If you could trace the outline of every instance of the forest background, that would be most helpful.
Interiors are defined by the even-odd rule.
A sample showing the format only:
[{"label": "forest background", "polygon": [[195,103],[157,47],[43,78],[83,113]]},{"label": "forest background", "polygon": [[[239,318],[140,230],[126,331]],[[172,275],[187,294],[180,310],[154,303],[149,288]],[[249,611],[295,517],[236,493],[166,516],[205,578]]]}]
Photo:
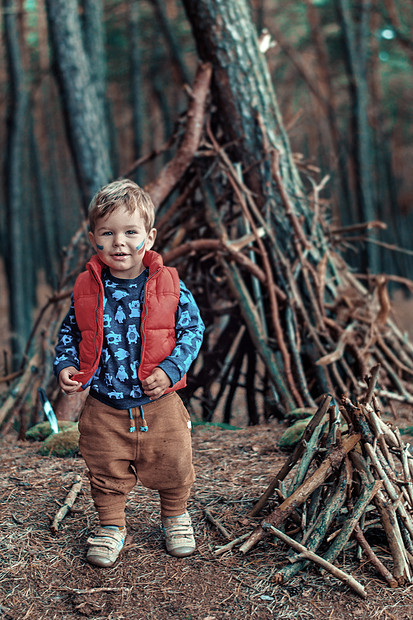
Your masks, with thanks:
[{"label": "forest background", "polygon": [[[146,187],[157,177],[176,151],[199,61],[196,40],[184,6],[179,0],[106,0],[69,0],[67,6],[77,5],[83,40],[84,89],[73,81],[73,96],[91,100],[91,114],[97,114],[99,133],[84,137],[99,154],[101,169],[94,171],[89,184],[80,173],[73,146],[76,127],[68,122],[67,104],[60,89],[56,58],[59,42],[54,42],[44,0],[3,0],[0,51],[0,137],[2,149],[0,203],[2,338],[2,376],[19,369],[34,322],[45,300],[62,285],[62,264],[74,258],[68,252],[74,236],[82,229],[89,199],[99,185],[115,177],[128,176]],[[412,230],[413,162],[413,17],[408,0],[306,0],[302,2],[251,0],[252,27],[257,30],[297,169],[317,179],[330,233],[351,268],[366,275],[387,273],[391,295],[410,293],[413,270]],[[167,252],[186,240],[185,229],[179,234],[164,222],[161,252]],[[157,215],[161,216],[185,189],[185,177],[178,189],[170,194]],[[211,339],[214,331],[214,311],[202,307]],[[204,301],[196,281],[190,283],[198,300]],[[51,342],[45,361],[51,363]]]}]

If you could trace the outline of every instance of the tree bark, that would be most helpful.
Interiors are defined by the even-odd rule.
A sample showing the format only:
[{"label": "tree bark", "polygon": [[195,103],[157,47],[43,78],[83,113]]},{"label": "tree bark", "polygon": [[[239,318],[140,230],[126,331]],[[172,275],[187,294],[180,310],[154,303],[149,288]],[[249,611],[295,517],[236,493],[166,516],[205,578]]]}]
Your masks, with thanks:
[{"label": "tree bark", "polygon": [[352,198],[347,161],[347,151],[344,140],[340,134],[337,113],[337,99],[333,88],[332,75],[323,28],[320,17],[320,7],[315,5],[311,0],[305,0],[308,22],[312,39],[317,57],[321,91],[326,96],[326,112],[329,129],[330,131],[331,143],[335,156],[335,167],[339,181],[342,194],[343,205],[340,209],[340,213],[343,213],[343,218],[344,222],[350,224],[348,216],[351,212],[351,202]]},{"label": "tree bark", "polygon": [[[130,53],[131,98],[132,110],[133,141],[134,145],[134,159],[137,160],[142,154],[143,135],[142,137],[143,127],[144,91],[143,82],[141,53],[140,34],[140,9],[139,4],[134,2],[129,5]],[[134,172],[134,177],[138,183],[142,183],[142,173],[139,169]]]},{"label": "tree bark", "polygon": [[3,0],[5,42],[10,84],[8,120],[8,135],[5,176],[6,180],[7,238],[6,267],[9,287],[10,301],[10,315],[12,336],[11,340],[13,359],[13,369],[16,370],[27,338],[30,331],[30,319],[26,311],[27,305],[27,292],[25,288],[26,258],[28,254],[25,247],[26,241],[22,224],[25,220],[25,213],[23,191],[25,133],[27,128],[27,117],[29,100],[25,76],[22,61],[17,22],[17,13],[15,9],[15,3],[11,0]]},{"label": "tree bark", "polygon": [[84,205],[85,213],[89,202],[94,193],[111,179],[112,173],[109,155],[109,145],[105,139],[107,132],[102,126],[101,106],[91,74],[89,64],[82,41],[81,29],[76,0],[47,0],[46,4],[49,24],[49,30],[55,61],[55,65],[64,105],[67,130]]},{"label": "tree bark", "polygon": [[[354,146],[354,155],[358,213],[358,221],[371,221],[376,219],[374,190],[375,186],[372,171],[372,145],[371,130],[368,117],[368,106],[369,96],[367,78],[367,47],[369,28],[369,18],[371,7],[371,0],[363,0],[360,4],[360,20],[358,36],[356,26],[351,14],[348,0],[340,0],[337,4],[342,24],[343,38],[345,45],[345,57],[350,87],[352,111],[352,135]],[[380,269],[379,252],[377,246],[368,243],[362,253],[362,271],[369,270],[376,274]]]},{"label": "tree bark", "polygon": [[102,0],[82,0],[83,10],[83,37],[85,53],[89,61],[91,79],[95,85],[97,101],[99,107],[97,111],[100,115],[100,125],[102,134],[102,140],[104,144],[108,144],[110,149],[110,155],[113,169],[117,169],[117,163],[115,160],[115,149],[113,144],[111,144],[111,138],[113,132],[111,113],[106,96],[106,77],[107,73],[105,33],[103,9],[103,4]]},{"label": "tree bark", "polygon": [[[103,6],[101,0],[82,0],[83,8],[83,34],[84,48],[89,62],[91,78],[95,86],[97,98],[100,104],[104,105],[106,90],[106,61],[105,36],[103,24]],[[102,107],[102,115],[104,118],[104,107]]]},{"label": "tree bark", "polygon": [[234,161],[242,161],[246,181],[256,196],[257,201],[260,206],[277,203],[279,199],[266,162],[259,163],[264,149],[262,132],[259,126],[259,118],[264,119],[269,145],[279,152],[283,180],[294,196],[300,195],[301,184],[295,167],[292,161],[291,151],[274,92],[265,57],[260,51],[248,4],[245,0],[222,2],[218,0],[182,0],[191,24],[200,57],[204,61],[211,62],[214,68],[212,92],[217,106],[221,126],[224,128],[228,142],[236,141],[235,148],[227,151],[234,155]]}]

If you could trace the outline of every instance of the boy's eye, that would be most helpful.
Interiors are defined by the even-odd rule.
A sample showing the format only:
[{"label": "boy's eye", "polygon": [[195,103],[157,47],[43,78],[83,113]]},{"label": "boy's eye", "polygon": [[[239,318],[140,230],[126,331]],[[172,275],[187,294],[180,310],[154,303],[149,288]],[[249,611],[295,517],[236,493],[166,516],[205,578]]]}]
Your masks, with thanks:
[{"label": "boy's eye", "polygon": [[125,233],[128,235],[131,235],[136,234],[136,231],[134,230],[129,230]]},{"label": "boy's eye", "polygon": [[106,231],[101,234],[104,236],[110,236],[112,233],[110,231]]}]

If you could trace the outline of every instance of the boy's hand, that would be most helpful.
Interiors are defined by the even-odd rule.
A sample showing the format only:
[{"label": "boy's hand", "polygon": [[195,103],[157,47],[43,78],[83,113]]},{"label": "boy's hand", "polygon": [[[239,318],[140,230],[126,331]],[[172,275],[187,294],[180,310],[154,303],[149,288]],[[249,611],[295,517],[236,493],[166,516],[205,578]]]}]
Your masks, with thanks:
[{"label": "boy's hand", "polygon": [[81,382],[75,381],[72,378],[74,375],[81,374],[75,367],[67,367],[62,369],[60,373],[58,378],[59,384],[62,390],[68,395],[73,394],[78,391],[81,386]]},{"label": "boy's hand", "polygon": [[150,376],[143,380],[142,383],[145,395],[149,397],[151,400],[155,400],[164,394],[167,388],[171,386],[171,381],[167,374],[160,368],[156,367]]}]

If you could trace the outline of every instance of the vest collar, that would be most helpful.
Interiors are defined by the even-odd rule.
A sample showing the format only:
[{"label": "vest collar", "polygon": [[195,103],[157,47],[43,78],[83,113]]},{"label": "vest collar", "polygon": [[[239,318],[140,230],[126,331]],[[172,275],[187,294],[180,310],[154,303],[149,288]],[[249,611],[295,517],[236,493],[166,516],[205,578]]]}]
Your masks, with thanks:
[{"label": "vest collar", "polygon": [[160,254],[154,251],[150,250],[145,252],[143,259],[143,265],[149,268],[149,276],[150,276],[163,267],[163,260]]},{"label": "vest collar", "polygon": [[[143,259],[143,266],[149,268],[149,276],[150,276],[163,267],[163,260],[160,254],[154,251],[150,250],[145,252]],[[101,273],[105,266],[103,262],[99,259],[97,255],[93,255],[85,267],[91,272],[98,276],[99,280],[101,277]]]}]

